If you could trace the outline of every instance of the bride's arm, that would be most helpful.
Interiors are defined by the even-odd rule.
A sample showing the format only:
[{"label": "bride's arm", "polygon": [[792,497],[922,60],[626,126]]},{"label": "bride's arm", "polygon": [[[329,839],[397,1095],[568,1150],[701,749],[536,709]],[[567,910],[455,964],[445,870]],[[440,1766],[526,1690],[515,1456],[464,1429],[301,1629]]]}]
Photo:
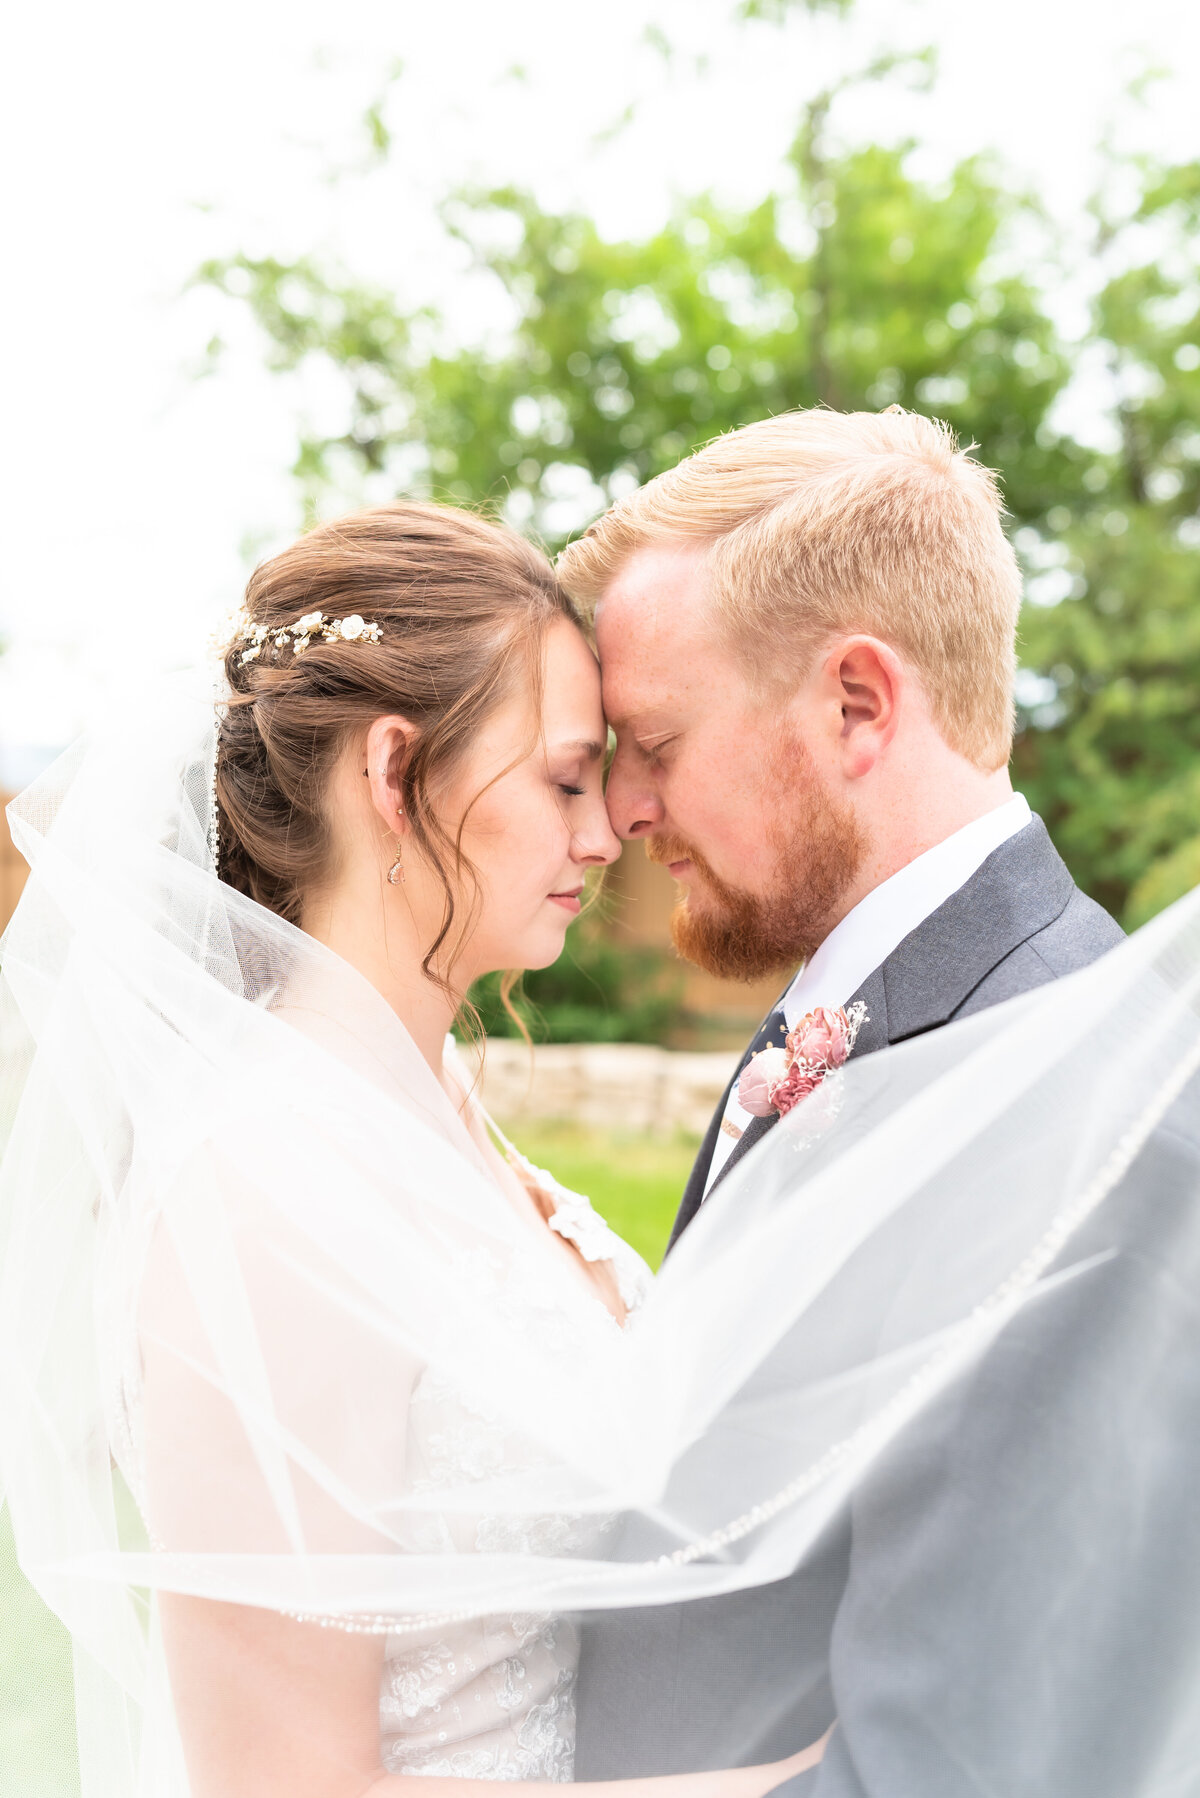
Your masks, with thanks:
[{"label": "bride's arm", "polygon": [[[481,1798],[491,1782],[385,1774],[380,1756],[380,1692],[386,1638],[321,1627],[265,1609],[165,1590],[176,1556],[192,1578],[191,1562],[297,1561],[296,1534],[312,1556],[395,1552],[395,1545],[353,1515],[291,1457],[278,1467],[280,1440],[310,1445],[340,1468],[345,1395],[378,1394],[370,1430],[355,1430],[353,1475],[362,1494],[386,1494],[405,1461],[407,1397],[416,1376],[401,1343],[390,1348],[378,1331],[345,1329],[335,1305],[322,1313],[320,1284],[304,1277],[312,1258],[309,1244],[276,1219],[260,1230],[254,1192],[240,1192],[230,1210],[238,1230],[226,1248],[231,1295],[205,1287],[210,1309],[242,1297],[246,1317],[265,1321],[241,1352],[232,1381],[185,1275],[186,1255],[203,1260],[193,1238],[207,1226],[208,1210],[178,1202],[153,1244],[141,1306],[146,1507],[149,1530],[164,1557],[157,1605],[174,1707],[194,1798]],[[594,1788],[598,1798],[759,1798],[800,1767],[787,1766],[606,1783]],[[279,1426],[256,1429],[258,1385],[268,1386]],[[304,1590],[297,1572],[283,1590]],[[556,1789],[547,1783],[525,1786],[531,1792]]]},{"label": "bride's arm", "polygon": [[[268,1611],[163,1593],[160,1598],[162,1629],[176,1711],[194,1798],[483,1798],[491,1782],[468,1779],[385,1774],[379,1762],[379,1708],[384,1640],[298,1622]],[[818,1762],[824,1749],[823,1741],[786,1762],[760,1767],[581,1784],[574,1789],[593,1798],[762,1798],[785,1779]],[[552,1795],[561,1788],[540,1780],[521,1784],[523,1793]]]}]

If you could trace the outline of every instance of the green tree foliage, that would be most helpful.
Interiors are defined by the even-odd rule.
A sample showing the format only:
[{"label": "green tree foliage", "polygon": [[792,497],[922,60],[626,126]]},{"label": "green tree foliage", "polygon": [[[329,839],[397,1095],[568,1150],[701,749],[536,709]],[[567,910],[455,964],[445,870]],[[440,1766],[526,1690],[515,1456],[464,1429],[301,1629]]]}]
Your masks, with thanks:
[{"label": "green tree foliage", "polygon": [[827,12],[843,15],[850,12],[853,0],[741,0],[735,12],[738,18],[745,21],[761,20],[779,24],[784,23],[790,13],[804,11],[813,14]]},{"label": "green tree foliage", "polygon": [[502,1001],[500,976],[488,976],[474,985],[470,996],[488,1036],[516,1036],[521,1032],[511,1013],[518,1013],[533,1041],[663,1043],[680,1025],[682,994],[678,966],[653,949],[616,943],[593,919],[573,931],[562,956],[550,967],[526,973],[510,998],[511,1010]]},{"label": "green tree foliage", "polygon": [[[1115,169],[1108,190],[1133,192],[1121,213],[1096,208],[1094,328],[1087,342],[1065,342],[1055,326],[1052,287],[1064,278],[1038,205],[983,158],[967,158],[938,183],[916,173],[915,145],[840,144],[830,127],[843,82],[806,106],[778,189],[744,212],[697,194],[650,237],[613,243],[579,212],[552,212],[515,187],[451,197],[444,222],[503,297],[511,325],[498,341],[447,346],[432,312],[402,313],[391,295],[311,258],[289,263],[241,256],[205,267],[201,276],[250,305],[279,369],[323,359],[345,383],[345,430],[304,439],[295,472],[314,511],[326,494],[412,492],[495,506],[554,548],[611,501],[717,434],[769,413],[817,404],[876,409],[898,402],[942,417],[1000,473],[1030,591],[1023,628],[1017,777],[1047,820],[1079,881],[1120,915],[1139,918],[1197,878],[1200,853],[1200,233],[1200,167]],[[1107,395],[1111,445],[1099,449],[1061,426],[1062,399],[1070,383]],[[854,80],[928,82],[928,58],[882,56]],[[746,15],[783,17],[783,0],[756,0]]]},{"label": "green tree foliage", "polygon": [[1023,626],[1023,660],[1037,675],[1026,687],[1032,701],[1017,751],[1017,775],[1046,818],[1072,868],[1082,869],[1091,891],[1135,925],[1200,881],[1200,163],[1169,169],[1141,166],[1113,169],[1112,190],[1134,185],[1130,204],[1116,217],[1096,202],[1097,259],[1110,270],[1094,301],[1092,355],[1102,360],[1111,395],[1112,447],[1070,459],[1059,496],[1029,539],[1035,569]]},{"label": "green tree foliage", "polygon": [[[703,195],[686,204],[651,239],[611,243],[582,215],[547,213],[530,194],[511,189],[454,197],[445,206],[446,224],[502,289],[512,310],[512,331],[503,345],[430,350],[431,317],[401,315],[389,295],[313,264],[239,258],[206,267],[203,277],[245,298],[263,327],[277,368],[323,356],[346,380],[347,429],[304,441],[296,471],[313,502],[357,468],[455,499],[504,503],[554,546],[616,493],[670,465],[715,434],[771,412],[816,404],[875,408],[897,402],[936,411],[1015,473],[1009,499],[1018,517],[1037,516],[1061,477],[1059,457],[1030,443],[1070,371],[1033,285],[991,266],[997,243],[1027,209],[976,158],[963,163],[940,185],[915,180],[906,171],[912,145],[833,153],[826,140],[834,88],[807,107],[781,190],[745,213],[728,212]],[[883,58],[859,79],[927,74],[926,60]]]}]

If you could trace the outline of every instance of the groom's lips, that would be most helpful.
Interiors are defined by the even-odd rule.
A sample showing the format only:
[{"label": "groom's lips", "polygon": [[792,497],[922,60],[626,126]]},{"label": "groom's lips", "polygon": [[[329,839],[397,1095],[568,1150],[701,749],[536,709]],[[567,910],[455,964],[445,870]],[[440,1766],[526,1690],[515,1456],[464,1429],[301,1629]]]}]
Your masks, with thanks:
[{"label": "groom's lips", "polygon": [[674,879],[683,880],[696,873],[694,858],[687,853],[679,854],[680,843],[678,839],[663,838],[647,840],[647,857],[653,862],[663,866]]}]

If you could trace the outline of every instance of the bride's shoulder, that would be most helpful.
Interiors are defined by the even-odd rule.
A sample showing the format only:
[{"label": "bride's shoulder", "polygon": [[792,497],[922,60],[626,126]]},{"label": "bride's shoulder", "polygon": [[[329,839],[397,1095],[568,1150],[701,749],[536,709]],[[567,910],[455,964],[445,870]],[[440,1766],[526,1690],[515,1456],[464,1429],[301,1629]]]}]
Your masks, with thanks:
[{"label": "bride's shoulder", "polygon": [[564,1185],[552,1173],[531,1161],[509,1138],[486,1109],[478,1089],[478,1076],[472,1074],[453,1035],[446,1038],[443,1067],[465,1096],[480,1123],[490,1133],[500,1153],[539,1204],[549,1228],[574,1247],[586,1262],[611,1264],[621,1302],[627,1312],[634,1312],[644,1301],[653,1279],[649,1265],[603,1218],[586,1195]]},{"label": "bride's shoulder", "polygon": [[566,1186],[549,1171],[538,1166],[505,1139],[506,1151],[528,1184],[543,1197],[549,1228],[574,1246],[585,1261],[610,1263],[615,1276],[621,1301],[627,1312],[635,1312],[644,1302],[653,1280],[651,1270],[640,1254],[614,1230],[597,1210],[588,1196]]}]

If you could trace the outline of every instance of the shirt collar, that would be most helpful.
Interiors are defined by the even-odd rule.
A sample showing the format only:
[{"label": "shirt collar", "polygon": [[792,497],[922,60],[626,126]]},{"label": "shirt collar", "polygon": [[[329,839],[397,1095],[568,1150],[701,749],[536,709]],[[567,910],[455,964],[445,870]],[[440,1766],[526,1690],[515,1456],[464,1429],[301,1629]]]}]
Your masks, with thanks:
[{"label": "shirt collar", "polygon": [[783,1008],[789,1031],[802,1016],[819,1006],[843,1007],[867,978],[906,937],[962,887],[997,848],[1029,823],[1032,815],[1023,795],[1018,794],[965,826],[906,865],[864,897],[833,930],[801,970],[784,997]]}]

